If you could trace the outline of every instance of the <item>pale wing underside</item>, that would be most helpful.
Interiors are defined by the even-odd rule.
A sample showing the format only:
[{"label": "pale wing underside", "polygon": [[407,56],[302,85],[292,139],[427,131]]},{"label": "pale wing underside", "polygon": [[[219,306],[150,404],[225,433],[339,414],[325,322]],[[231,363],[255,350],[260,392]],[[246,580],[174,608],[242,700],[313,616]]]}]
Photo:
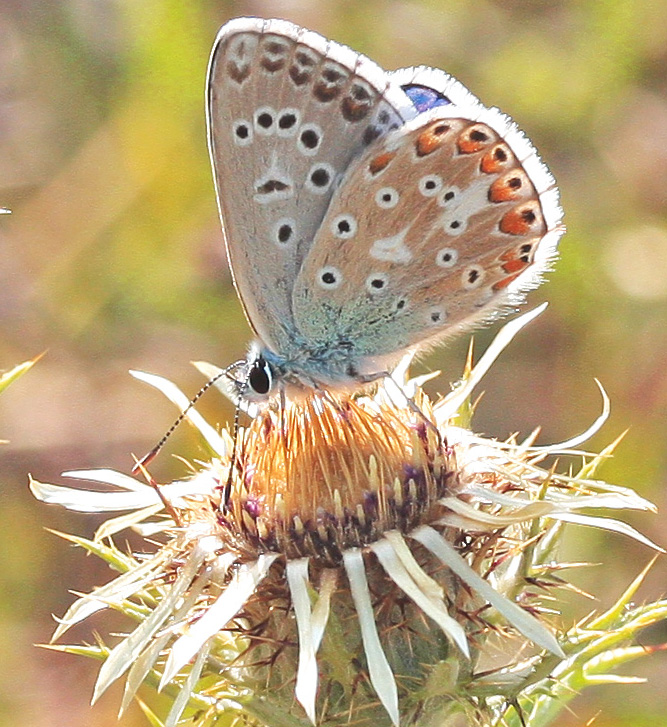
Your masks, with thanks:
[{"label": "pale wing underside", "polygon": [[228,23],[219,33],[210,60],[207,99],[209,144],[227,251],[237,289],[251,325],[265,344],[277,351],[287,349],[294,336],[292,288],[338,183],[352,160],[372,141],[415,114],[399,86],[389,86],[385,72],[362,55],[284,21],[245,18]]},{"label": "pale wing underside", "polygon": [[380,140],[353,164],[336,194],[296,283],[293,307],[297,326],[305,338],[325,346],[346,347],[357,357],[385,356],[435,341],[487,317],[520,300],[524,291],[536,285],[553,255],[562,229],[554,182],[526,140],[511,145],[489,124],[454,116],[462,110],[454,104],[427,113]]}]

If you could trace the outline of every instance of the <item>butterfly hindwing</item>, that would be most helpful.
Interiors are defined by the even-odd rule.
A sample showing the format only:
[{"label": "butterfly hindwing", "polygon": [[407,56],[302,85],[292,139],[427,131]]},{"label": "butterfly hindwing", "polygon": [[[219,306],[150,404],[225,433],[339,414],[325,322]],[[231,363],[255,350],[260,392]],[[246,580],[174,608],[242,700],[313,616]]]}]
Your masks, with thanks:
[{"label": "butterfly hindwing", "polygon": [[[560,211],[554,197],[554,183],[528,143],[509,143],[500,132],[512,128],[506,118],[480,106],[473,97],[471,118],[461,117],[461,104],[440,105],[378,141],[353,163],[340,185],[296,282],[293,306],[296,323],[306,338],[331,346],[348,345],[357,357],[399,357],[406,348],[418,348],[483,319],[520,300],[522,292],[536,284],[552,254],[559,234]],[[491,123],[476,120],[486,114]]]}]

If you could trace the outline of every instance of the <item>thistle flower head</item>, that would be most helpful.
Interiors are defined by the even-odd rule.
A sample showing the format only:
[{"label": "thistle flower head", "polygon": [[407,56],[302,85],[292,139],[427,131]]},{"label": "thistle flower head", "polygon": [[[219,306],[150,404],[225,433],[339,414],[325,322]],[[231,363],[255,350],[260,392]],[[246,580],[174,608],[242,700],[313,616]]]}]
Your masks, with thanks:
[{"label": "thistle flower head", "polygon": [[[228,509],[221,513],[221,521],[237,536],[244,532],[251,549],[263,548],[289,558],[308,557],[323,567],[340,567],[345,549],[368,547],[390,529],[407,532],[422,522],[437,519],[440,498],[457,486],[455,459],[452,449],[441,443],[431,416],[366,397],[356,399],[314,394],[311,398],[289,405],[283,410],[266,410],[239,434],[239,452],[230,474],[228,465],[220,462],[220,480],[230,478],[231,489]],[[422,395],[420,403],[428,412],[427,400]]]},{"label": "thistle flower head", "polygon": [[[447,717],[464,710],[470,719],[496,717],[529,681],[539,660],[556,663],[566,655],[556,635],[558,626],[544,616],[554,608],[544,598],[555,584],[554,541],[560,523],[570,521],[617,530],[647,542],[623,523],[581,513],[595,507],[652,507],[633,492],[590,480],[590,464],[578,478],[540,469],[539,462],[555,449],[482,439],[453,424],[472,388],[498,352],[531,315],[509,324],[463,385],[435,407],[413,380],[398,397],[392,382],[373,394],[355,397],[316,393],[310,398],[259,414],[233,437],[215,432],[193,411],[189,416],[217,454],[186,481],[157,486],[104,470],[68,474],[113,485],[114,493],[86,493],[32,481],[36,496],[80,510],[132,510],[131,514],[106,522],[100,537],[130,526],[163,543],[149,554],[127,559],[124,574],[73,604],[56,631],[55,638],[92,613],[110,605],[139,614],[140,624],[106,656],[96,687],[96,697],[114,680],[127,673],[124,708],[145,680],[178,687],[167,725],[175,725],[186,707],[200,710],[200,725],[211,724],[221,708],[239,711],[268,724],[445,724]],[[516,641],[498,666],[503,641],[512,633],[530,645],[518,664]],[[185,397],[166,381],[142,374],[183,408]],[[492,641],[496,663],[491,671],[479,672]],[[572,440],[559,449],[568,450],[579,442]]]}]

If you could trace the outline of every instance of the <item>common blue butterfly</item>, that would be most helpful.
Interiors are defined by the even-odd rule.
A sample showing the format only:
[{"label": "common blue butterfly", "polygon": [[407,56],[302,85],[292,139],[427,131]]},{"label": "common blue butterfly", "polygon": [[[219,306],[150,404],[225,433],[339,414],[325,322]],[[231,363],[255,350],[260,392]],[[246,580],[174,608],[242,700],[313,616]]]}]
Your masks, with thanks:
[{"label": "common blue butterfly", "polygon": [[523,300],[525,292],[539,283],[564,230],[554,179],[517,126],[497,109],[485,107],[457,81],[442,71],[421,66],[388,72],[353,50],[285,21],[240,17],[221,27],[210,62],[206,97],[209,144],[228,257],[236,288],[257,339],[250,350],[238,393],[251,400],[267,400],[280,391],[292,396],[318,388],[351,390],[386,375],[408,351],[420,351],[470,326],[492,318]]}]

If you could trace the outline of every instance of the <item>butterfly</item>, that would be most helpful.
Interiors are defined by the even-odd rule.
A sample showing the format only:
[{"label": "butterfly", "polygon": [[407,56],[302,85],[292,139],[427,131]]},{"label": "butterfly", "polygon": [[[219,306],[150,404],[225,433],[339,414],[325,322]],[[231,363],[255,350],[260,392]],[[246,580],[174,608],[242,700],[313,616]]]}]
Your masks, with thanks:
[{"label": "butterfly", "polygon": [[208,140],[227,254],[235,286],[256,339],[248,354],[238,393],[248,401],[271,401],[279,392],[293,397],[314,390],[352,390],[386,376],[408,352],[421,352],[470,326],[490,320],[521,302],[526,291],[536,286],[552,261],[563,230],[556,183],[528,140],[510,119],[496,109],[486,107],[461,84],[443,71],[422,66],[386,72],[364,55],[282,19],[236,18],[220,28],[208,68],[207,97]]}]

